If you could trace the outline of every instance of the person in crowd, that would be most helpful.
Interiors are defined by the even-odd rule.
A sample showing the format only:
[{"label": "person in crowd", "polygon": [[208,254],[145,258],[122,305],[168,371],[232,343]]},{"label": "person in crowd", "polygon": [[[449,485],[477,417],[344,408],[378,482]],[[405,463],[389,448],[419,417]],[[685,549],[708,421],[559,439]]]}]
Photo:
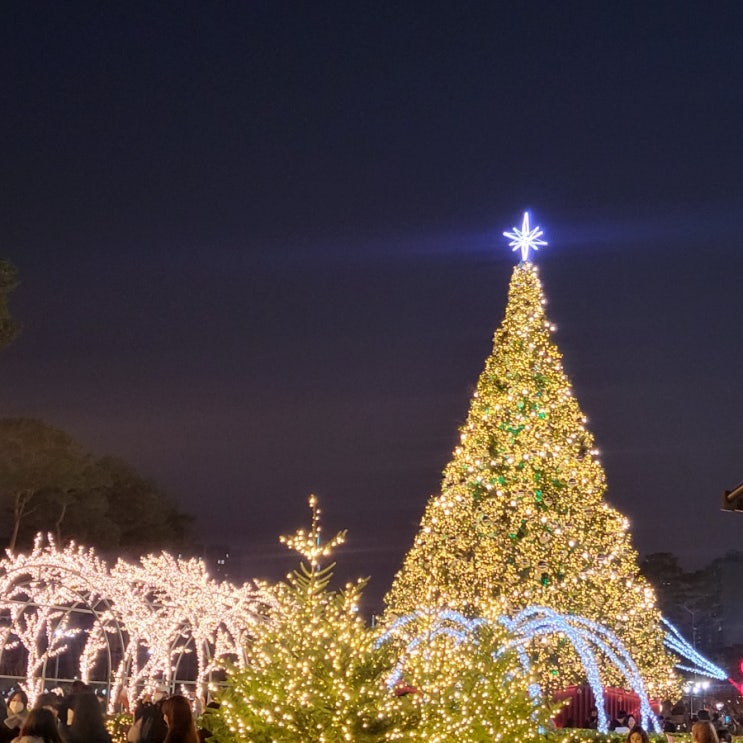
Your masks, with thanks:
[{"label": "person in crowd", "polygon": [[167,733],[167,727],[162,710],[167,691],[165,687],[159,687],[149,701],[144,697],[135,710],[135,721],[127,735],[127,742],[132,743],[163,743]]},{"label": "person in crowd", "polygon": [[7,701],[8,715],[4,721],[0,726],[0,743],[7,743],[20,735],[21,729],[29,713],[28,706],[28,698],[25,692],[21,689],[17,689],[10,694]]},{"label": "person in crowd", "polygon": [[134,710],[134,722],[138,721],[146,707],[152,705],[152,696],[149,692],[145,692],[136,702]]},{"label": "person in crowd", "polygon": [[650,743],[648,734],[643,728],[638,725],[634,725],[630,730],[627,736],[626,743]]},{"label": "person in crowd", "polygon": [[44,708],[35,708],[28,713],[20,730],[19,736],[14,739],[14,743],[62,743],[58,728],[57,721],[52,712]]},{"label": "person in crowd", "polygon": [[199,738],[197,733],[190,703],[184,696],[175,695],[168,698],[163,702],[162,710],[168,729],[164,743],[199,743]]},{"label": "person in crowd", "polygon": [[598,721],[599,719],[597,707],[594,706],[590,709],[588,717],[583,726],[585,728],[594,730],[598,728]]},{"label": "person in crowd", "polygon": [[33,706],[34,709],[38,709],[43,708],[47,709],[55,715],[55,717],[58,716],[59,703],[61,701],[57,695],[51,692],[45,692],[38,695]]},{"label": "person in crowd", "polygon": [[112,743],[112,739],[106,728],[102,709],[97,697],[91,692],[77,694],[72,712],[72,720],[67,732],[70,743]]},{"label": "person in crowd", "polygon": [[80,694],[86,693],[90,691],[89,687],[81,680],[75,679],[71,685],[69,694],[60,702],[58,709],[58,715],[61,722],[62,726],[66,728],[70,726],[72,721],[72,712],[75,706],[77,698]]},{"label": "person in crowd", "polygon": [[616,716],[610,721],[609,726],[609,730],[611,731],[628,732],[628,730],[620,730],[626,726],[627,711],[623,710],[619,710]]},{"label": "person in crowd", "polygon": [[58,695],[52,692],[46,692],[39,695],[36,699],[34,705],[33,709],[45,709],[51,712],[55,719],[60,736],[63,742],[67,741],[66,729],[59,717],[59,710],[62,700]]},{"label": "person in crowd", "polygon": [[692,725],[691,737],[693,743],[719,743],[719,739],[712,723],[708,720],[699,720]]}]

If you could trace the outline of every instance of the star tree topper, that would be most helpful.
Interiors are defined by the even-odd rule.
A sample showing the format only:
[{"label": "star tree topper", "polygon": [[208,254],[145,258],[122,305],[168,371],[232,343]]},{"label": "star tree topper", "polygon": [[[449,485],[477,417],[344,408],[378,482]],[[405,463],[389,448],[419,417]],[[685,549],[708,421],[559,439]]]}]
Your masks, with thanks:
[{"label": "star tree topper", "polygon": [[513,251],[520,249],[522,261],[529,261],[529,249],[536,251],[540,247],[546,246],[547,242],[541,239],[544,231],[539,227],[530,228],[528,211],[524,213],[521,229],[514,227],[512,232],[503,232],[503,235],[511,240],[509,244]]}]

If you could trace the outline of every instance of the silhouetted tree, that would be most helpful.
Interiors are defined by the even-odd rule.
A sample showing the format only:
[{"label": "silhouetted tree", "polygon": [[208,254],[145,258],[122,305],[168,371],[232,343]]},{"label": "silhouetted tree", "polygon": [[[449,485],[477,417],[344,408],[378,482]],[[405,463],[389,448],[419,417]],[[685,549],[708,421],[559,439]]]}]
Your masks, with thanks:
[{"label": "silhouetted tree", "polygon": [[155,484],[143,478],[123,462],[111,457],[97,459],[88,453],[67,434],[38,420],[28,419],[0,419],[0,506],[10,518],[11,528],[7,545],[12,551],[30,546],[37,532],[50,532],[62,543],[71,539],[106,552],[135,554],[184,547],[192,518],[178,510]]},{"label": "silhouetted tree", "polygon": [[49,502],[43,497],[54,491],[60,494],[70,494],[99,484],[95,475],[94,460],[67,434],[35,419],[0,419],[0,496],[5,511],[10,517],[12,526],[8,546],[11,551],[15,550],[21,528],[33,514],[45,521],[52,531],[59,515],[43,507]]}]

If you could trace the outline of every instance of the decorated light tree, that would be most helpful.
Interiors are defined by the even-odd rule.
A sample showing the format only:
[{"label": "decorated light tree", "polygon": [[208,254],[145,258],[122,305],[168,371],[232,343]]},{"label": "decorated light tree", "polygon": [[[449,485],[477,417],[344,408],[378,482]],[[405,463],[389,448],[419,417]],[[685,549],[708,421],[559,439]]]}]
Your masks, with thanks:
[{"label": "decorated light tree", "polygon": [[348,585],[341,592],[328,588],[333,565],[319,565],[344,538],[344,531],[327,543],[321,541],[317,500],[311,496],[312,528],[281,540],[306,560],[276,588],[276,600],[268,620],[245,647],[247,663],[228,672],[226,683],[217,696],[220,708],[207,714],[204,721],[217,743],[393,743],[479,743],[517,740],[526,743],[541,740],[538,729],[547,723],[548,705],[530,695],[531,674],[523,669],[517,653],[508,647],[512,635],[497,622],[461,623],[456,617],[442,618],[436,613],[421,612],[390,628],[367,628],[357,612],[363,581]]},{"label": "decorated light tree", "polygon": [[386,683],[392,666],[391,649],[374,647],[375,635],[366,628],[357,610],[365,580],[346,585],[343,591],[329,590],[334,564],[320,565],[344,539],[344,531],[326,543],[321,541],[320,513],[315,496],[311,496],[312,528],[281,540],[307,560],[276,587],[276,604],[269,621],[246,647],[247,663],[243,669],[232,669],[218,697],[220,709],[209,717],[208,723],[218,743],[287,743],[295,741],[306,743],[341,743],[345,741],[369,742],[383,740],[386,733],[399,724],[401,705],[388,688]]},{"label": "decorated light tree", "polygon": [[[630,540],[628,519],[604,501],[605,474],[552,336],[554,329],[544,312],[545,301],[536,266],[529,261],[529,251],[545,245],[540,228],[530,228],[527,213],[521,228],[506,234],[515,250],[521,250],[522,261],[514,268],[504,320],[494,335],[494,348],[479,379],[461,435],[461,440],[444,472],[441,493],[430,498],[419,531],[386,599],[389,617],[405,614],[420,606],[453,608],[471,615],[497,610],[513,614],[530,605],[546,606],[565,614],[576,614],[601,623],[614,631],[632,652],[652,695],[661,695],[675,684],[672,658],[666,653],[654,591],[639,574],[636,554]],[[577,657],[558,637],[537,651],[552,687],[582,682],[585,673]],[[612,666],[602,669],[606,685],[621,682]]]}]

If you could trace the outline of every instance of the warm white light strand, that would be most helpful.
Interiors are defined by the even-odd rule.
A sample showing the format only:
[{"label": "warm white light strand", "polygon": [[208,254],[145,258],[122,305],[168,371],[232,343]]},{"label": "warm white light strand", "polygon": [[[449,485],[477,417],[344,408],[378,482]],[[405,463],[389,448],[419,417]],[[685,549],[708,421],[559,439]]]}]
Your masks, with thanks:
[{"label": "warm white light strand", "polygon": [[[245,662],[243,646],[253,634],[256,623],[265,622],[266,608],[274,602],[266,586],[246,583],[240,586],[211,579],[202,560],[184,560],[165,553],[143,557],[138,564],[120,560],[111,568],[91,550],[72,544],[60,549],[51,536],[38,535],[32,551],[28,555],[8,553],[0,562],[0,655],[20,643],[26,651],[26,685],[32,697],[39,693],[48,661],[70,651],[72,638],[84,632],[86,641],[73,643],[80,653],[76,659],[80,679],[90,680],[108,644],[119,642],[122,655],[116,668],[107,669],[114,681],[109,701],[110,711],[123,690],[132,699],[137,692],[161,682],[171,686],[180,656],[195,651],[198,671],[194,680],[198,690],[204,690],[220,659],[227,658],[241,667]],[[93,613],[93,625],[85,630],[70,623],[79,608]]]}]

